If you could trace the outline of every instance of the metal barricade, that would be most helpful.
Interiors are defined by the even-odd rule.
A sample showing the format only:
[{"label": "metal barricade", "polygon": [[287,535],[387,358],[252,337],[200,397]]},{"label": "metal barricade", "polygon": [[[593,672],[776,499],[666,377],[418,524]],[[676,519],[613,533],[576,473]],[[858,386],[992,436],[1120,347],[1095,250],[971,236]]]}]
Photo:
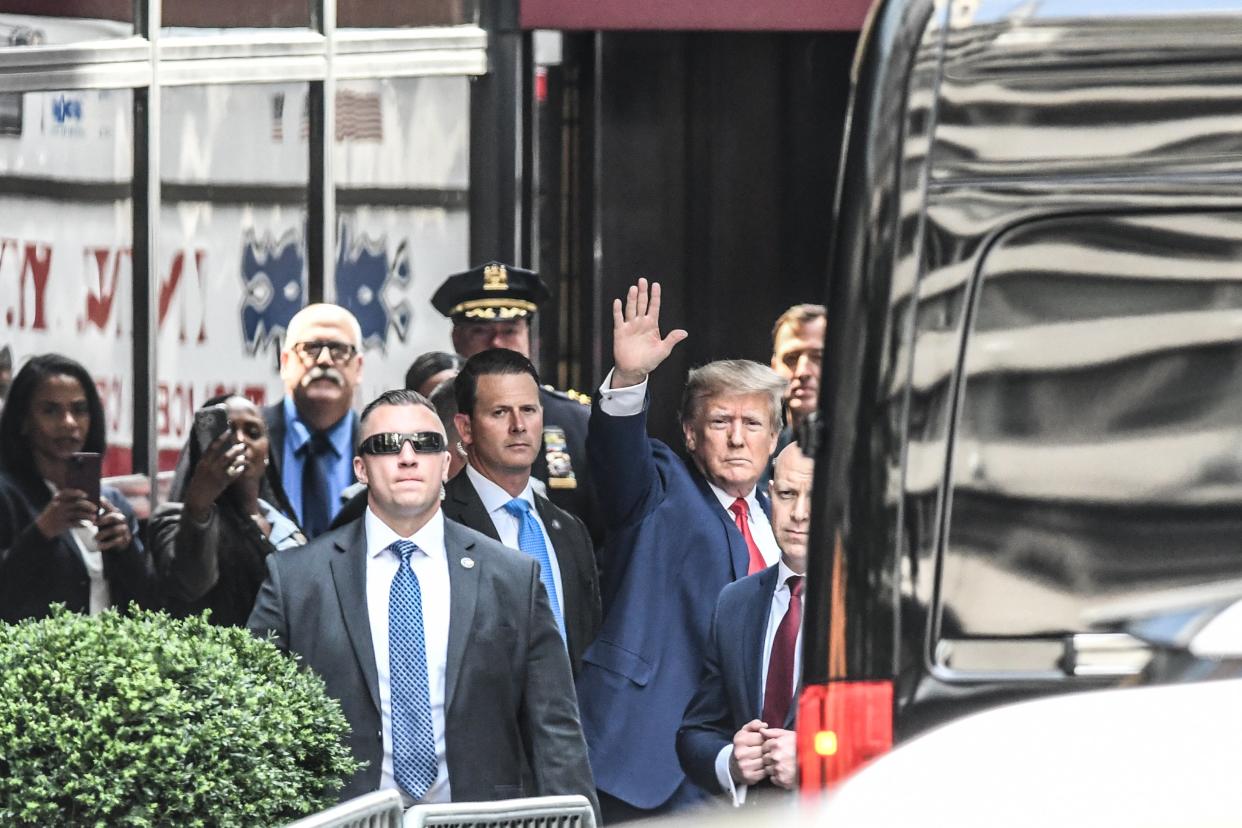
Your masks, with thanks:
[{"label": "metal barricade", "polygon": [[286,828],[398,828],[402,825],[403,809],[400,795],[396,790],[385,789],[360,796],[286,826]]},{"label": "metal barricade", "polygon": [[581,795],[524,798],[485,802],[450,803],[414,806],[405,813],[404,828],[537,828],[595,828],[595,816],[589,800]]}]

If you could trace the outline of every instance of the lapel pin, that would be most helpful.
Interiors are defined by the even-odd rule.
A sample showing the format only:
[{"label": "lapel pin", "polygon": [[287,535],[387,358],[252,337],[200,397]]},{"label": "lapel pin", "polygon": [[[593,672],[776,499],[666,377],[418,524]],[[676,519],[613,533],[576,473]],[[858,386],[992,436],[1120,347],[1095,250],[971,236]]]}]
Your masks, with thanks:
[{"label": "lapel pin", "polygon": [[551,527],[554,529],[559,530],[561,527],[559,520],[553,519],[551,522]]},{"label": "lapel pin", "polygon": [[460,563],[462,567],[468,569],[472,569],[475,565],[474,559],[468,556],[460,558]]}]

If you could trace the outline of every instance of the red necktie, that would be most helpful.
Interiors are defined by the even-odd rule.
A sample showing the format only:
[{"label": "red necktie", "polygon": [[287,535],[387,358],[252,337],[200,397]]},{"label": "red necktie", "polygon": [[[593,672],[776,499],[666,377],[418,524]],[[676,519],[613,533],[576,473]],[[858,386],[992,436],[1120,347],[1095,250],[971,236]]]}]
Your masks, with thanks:
[{"label": "red necktie", "polygon": [[729,509],[734,515],[736,524],[744,539],[749,549],[749,561],[748,574],[752,574],[766,568],[766,563],[751,533],[749,526],[747,502],[739,497],[730,505]]},{"label": "red necktie", "polygon": [[793,575],[787,579],[791,594],[788,607],[777,629],[773,640],[765,686],[762,720],[771,728],[783,728],[791,704],[794,686],[795,649],[801,621],[803,576]]}]

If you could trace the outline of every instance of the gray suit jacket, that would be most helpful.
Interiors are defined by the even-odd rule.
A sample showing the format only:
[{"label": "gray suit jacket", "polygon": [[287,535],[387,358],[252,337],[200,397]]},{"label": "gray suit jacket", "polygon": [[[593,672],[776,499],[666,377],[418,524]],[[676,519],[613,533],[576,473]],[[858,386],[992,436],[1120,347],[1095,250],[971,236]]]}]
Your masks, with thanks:
[{"label": "gray suit jacket", "polygon": [[[465,527],[445,521],[451,593],[445,698],[446,762],[454,801],[481,801],[538,795],[583,794],[599,811],[578,712],[569,662],[533,560]],[[274,633],[278,648],[296,653],[324,679],[329,694],[339,700],[352,730],[348,743],[356,758],[369,763],[345,784],[341,800],[378,789],[383,755],[377,673],[366,602],[365,520],[360,519],[325,534],[304,547],[274,553],[267,558],[268,573],[247,626],[258,635]],[[475,562],[471,568],[460,563],[467,556]]]},{"label": "gray suit jacket", "polygon": [[[535,499],[540,518],[545,526],[555,552],[561,578],[563,614],[571,663],[575,676],[581,667],[583,652],[594,639],[600,625],[602,613],[593,546],[586,527],[582,520],[560,508],[546,498],[536,494]],[[463,471],[445,485],[446,495],[442,505],[446,517],[499,541],[498,532],[468,475]]]}]

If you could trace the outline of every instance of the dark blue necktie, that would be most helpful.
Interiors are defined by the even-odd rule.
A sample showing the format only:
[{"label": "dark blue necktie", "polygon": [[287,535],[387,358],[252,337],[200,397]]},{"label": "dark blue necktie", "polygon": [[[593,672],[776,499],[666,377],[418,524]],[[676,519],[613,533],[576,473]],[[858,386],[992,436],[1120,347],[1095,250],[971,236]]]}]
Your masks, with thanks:
[{"label": "dark blue necktie", "polygon": [[332,443],[325,432],[312,432],[311,437],[301,447],[303,462],[302,487],[302,527],[308,538],[314,538],[327,530],[333,515],[329,477],[331,473],[331,457],[334,453]]},{"label": "dark blue necktie", "polygon": [[423,616],[419,581],[410,564],[411,557],[418,547],[408,540],[397,540],[388,547],[400,558],[398,569],[391,582],[389,600],[389,668],[393,769],[395,781],[412,799],[419,800],[425,795],[437,778],[438,768],[430,701]]},{"label": "dark blue necktie", "polygon": [[520,550],[538,560],[540,567],[540,578],[546,589],[551,605],[552,612],[562,639],[565,639],[566,635],[548,551],[541,528],[530,511],[530,504],[522,498],[515,498],[504,505],[505,510],[519,521],[519,533],[518,540]]}]

